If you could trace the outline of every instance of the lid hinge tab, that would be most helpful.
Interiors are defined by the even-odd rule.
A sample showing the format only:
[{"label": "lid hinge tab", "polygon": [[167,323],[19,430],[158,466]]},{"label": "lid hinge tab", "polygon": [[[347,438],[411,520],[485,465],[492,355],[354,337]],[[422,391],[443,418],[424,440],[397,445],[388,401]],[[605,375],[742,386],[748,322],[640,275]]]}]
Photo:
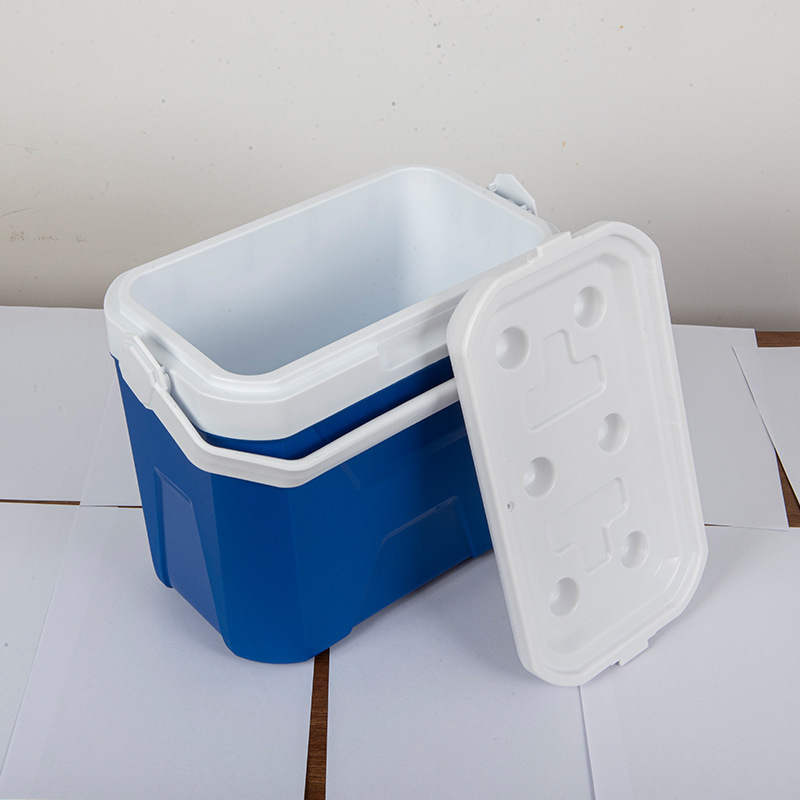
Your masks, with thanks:
[{"label": "lid hinge tab", "polygon": [[537,215],[535,201],[533,198],[516,178],[510,174],[497,174],[494,180],[487,188],[491,191],[506,199],[532,214]]}]

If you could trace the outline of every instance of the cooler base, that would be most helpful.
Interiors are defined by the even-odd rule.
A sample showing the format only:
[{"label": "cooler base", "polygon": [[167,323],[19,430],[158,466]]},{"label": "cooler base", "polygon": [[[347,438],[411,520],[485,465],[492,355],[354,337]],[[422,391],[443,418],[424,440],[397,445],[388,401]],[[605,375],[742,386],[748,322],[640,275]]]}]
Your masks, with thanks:
[{"label": "cooler base", "polygon": [[252,660],[274,663],[303,662],[345,637],[356,624],[465,559],[485,552],[492,546],[459,404],[452,405],[298,488],[282,489],[207,473],[192,466],[153,413],[142,406],[120,377],[120,383],[153,562],[160,580],[175,589],[219,631],[231,652]]}]

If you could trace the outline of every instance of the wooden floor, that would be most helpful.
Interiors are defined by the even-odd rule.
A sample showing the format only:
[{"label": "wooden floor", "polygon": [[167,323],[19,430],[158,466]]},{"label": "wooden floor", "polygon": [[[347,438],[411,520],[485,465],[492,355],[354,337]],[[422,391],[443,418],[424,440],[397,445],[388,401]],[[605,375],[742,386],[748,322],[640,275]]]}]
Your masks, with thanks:
[{"label": "wooden floor", "polygon": [[310,724],[305,796],[305,800],[324,800],[325,793],[327,738],[328,677],[329,673],[329,651],[327,650],[315,657],[313,688]]}]

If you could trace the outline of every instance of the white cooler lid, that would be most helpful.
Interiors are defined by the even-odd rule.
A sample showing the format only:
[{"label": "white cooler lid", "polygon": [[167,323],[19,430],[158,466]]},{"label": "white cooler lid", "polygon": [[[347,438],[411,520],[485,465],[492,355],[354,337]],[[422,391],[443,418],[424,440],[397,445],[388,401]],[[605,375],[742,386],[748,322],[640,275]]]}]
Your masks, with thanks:
[{"label": "white cooler lid", "polygon": [[551,683],[578,686],[614,662],[625,663],[646,648],[650,637],[685,609],[700,579],[708,553],[658,251],[650,239],[630,225],[601,222],[573,236],[567,233],[549,239],[533,252],[492,270],[466,294],[449,323],[447,339],[519,656],[528,670]]}]

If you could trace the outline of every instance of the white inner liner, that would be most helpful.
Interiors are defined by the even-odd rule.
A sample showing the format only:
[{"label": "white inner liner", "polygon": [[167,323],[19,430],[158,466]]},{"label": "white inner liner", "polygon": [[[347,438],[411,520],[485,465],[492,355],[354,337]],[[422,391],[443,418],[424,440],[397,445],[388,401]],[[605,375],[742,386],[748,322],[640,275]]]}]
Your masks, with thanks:
[{"label": "white inner liner", "polygon": [[105,304],[110,351],[118,360],[137,336],[136,351],[148,350],[167,373],[170,393],[193,425],[204,431],[231,438],[261,440],[288,437],[447,356],[445,333],[449,318],[461,297],[483,272],[532,249],[554,232],[550,225],[517,205],[448,171],[425,167],[402,167],[381,172],[130,271],[117,278],[108,291]]},{"label": "white inner liner", "polygon": [[543,239],[541,229],[491,194],[469,190],[446,174],[428,169],[404,169],[319,202],[199,252],[191,252],[137,279],[130,289],[132,298],[227,372],[254,376],[269,372],[461,282],[536,246]]}]

